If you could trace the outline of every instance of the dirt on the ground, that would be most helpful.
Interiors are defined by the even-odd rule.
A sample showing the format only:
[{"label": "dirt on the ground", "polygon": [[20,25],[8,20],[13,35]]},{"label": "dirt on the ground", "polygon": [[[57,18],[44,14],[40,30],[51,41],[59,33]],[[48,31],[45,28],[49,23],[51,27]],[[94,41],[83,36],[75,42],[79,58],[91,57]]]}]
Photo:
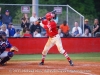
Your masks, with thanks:
[{"label": "dirt on the ground", "polygon": [[98,62],[86,62],[86,61],[84,62],[80,61],[80,62],[78,61],[74,61],[74,66],[70,66],[68,62],[66,61],[45,61],[45,64],[41,66],[42,65],[38,65],[39,63],[39,61],[10,61],[5,65],[7,66],[1,66],[0,64],[0,75],[100,75],[100,63]]}]

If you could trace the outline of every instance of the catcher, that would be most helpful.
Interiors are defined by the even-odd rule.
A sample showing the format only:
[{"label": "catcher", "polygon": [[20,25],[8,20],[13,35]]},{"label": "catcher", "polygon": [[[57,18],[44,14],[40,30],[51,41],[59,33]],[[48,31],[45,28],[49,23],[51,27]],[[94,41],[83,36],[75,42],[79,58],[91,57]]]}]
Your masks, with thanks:
[{"label": "catcher", "polygon": [[[6,37],[6,33],[2,31],[0,31],[0,65],[4,66],[6,62],[10,60],[13,56],[14,55],[14,51],[18,51],[18,49],[14,46],[12,46],[9,42]],[[10,51],[6,51],[7,48],[10,48]]]}]

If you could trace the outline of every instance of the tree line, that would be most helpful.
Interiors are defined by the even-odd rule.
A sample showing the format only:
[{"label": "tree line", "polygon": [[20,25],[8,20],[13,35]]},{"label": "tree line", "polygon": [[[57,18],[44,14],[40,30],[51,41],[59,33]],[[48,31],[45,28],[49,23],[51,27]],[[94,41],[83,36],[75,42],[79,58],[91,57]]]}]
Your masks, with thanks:
[{"label": "tree line", "polygon": [[[100,21],[100,11],[99,13],[100,9],[100,1],[98,0],[39,0],[39,4],[50,4],[59,5],[57,4],[62,5],[67,5],[68,4],[69,5],[79,12],[83,15],[85,16],[85,18],[91,19],[91,20],[95,18],[98,18]],[[0,3],[5,4],[32,4],[32,0],[0,0]]]}]

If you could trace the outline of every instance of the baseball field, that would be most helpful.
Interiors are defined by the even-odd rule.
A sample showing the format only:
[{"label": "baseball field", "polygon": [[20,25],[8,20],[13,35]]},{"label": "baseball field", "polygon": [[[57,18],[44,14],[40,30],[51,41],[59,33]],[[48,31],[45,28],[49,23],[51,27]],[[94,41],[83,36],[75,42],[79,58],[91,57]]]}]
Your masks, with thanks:
[{"label": "baseball field", "polygon": [[50,74],[55,75],[74,75],[72,74],[77,75],[100,75],[100,53],[81,53],[79,54],[69,54],[69,55],[72,59],[74,63],[74,66],[70,66],[68,62],[64,57],[63,55],[59,54],[48,54],[45,62],[45,65],[39,66],[41,65],[38,65],[41,60],[41,54],[24,55],[14,55],[14,56],[11,60],[7,62],[6,66],[0,66],[0,75],[52,75]]}]

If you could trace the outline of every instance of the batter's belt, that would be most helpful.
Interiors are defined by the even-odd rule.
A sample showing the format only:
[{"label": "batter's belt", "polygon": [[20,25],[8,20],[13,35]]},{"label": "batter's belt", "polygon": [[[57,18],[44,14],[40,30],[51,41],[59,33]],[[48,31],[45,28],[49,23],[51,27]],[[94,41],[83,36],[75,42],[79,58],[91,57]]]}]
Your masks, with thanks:
[{"label": "batter's belt", "polygon": [[50,36],[48,37],[53,38],[57,36],[59,34],[57,34],[53,36]]}]

